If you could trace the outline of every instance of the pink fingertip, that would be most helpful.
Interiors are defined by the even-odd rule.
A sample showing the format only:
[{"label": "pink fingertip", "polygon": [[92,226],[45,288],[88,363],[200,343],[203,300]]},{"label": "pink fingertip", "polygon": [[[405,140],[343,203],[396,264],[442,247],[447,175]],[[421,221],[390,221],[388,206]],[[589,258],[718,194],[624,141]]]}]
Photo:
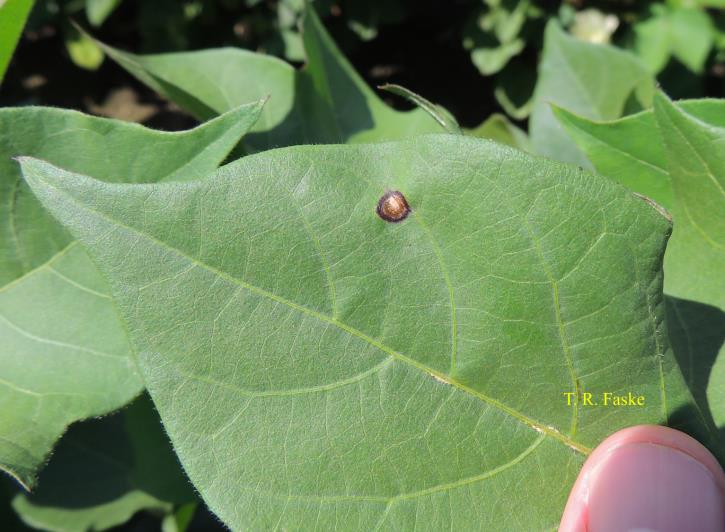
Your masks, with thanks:
[{"label": "pink fingertip", "polygon": [[641,425],[621,430],[605,440],[594,450],[585,463],[570,494],[559,528],[559,532],[617,532],[625,530],[654,530],[661,532],[692,530],[707,532],[725,530],[725,474],[715,457],[697,441],[682,432],[666,427],[651,425]]}]

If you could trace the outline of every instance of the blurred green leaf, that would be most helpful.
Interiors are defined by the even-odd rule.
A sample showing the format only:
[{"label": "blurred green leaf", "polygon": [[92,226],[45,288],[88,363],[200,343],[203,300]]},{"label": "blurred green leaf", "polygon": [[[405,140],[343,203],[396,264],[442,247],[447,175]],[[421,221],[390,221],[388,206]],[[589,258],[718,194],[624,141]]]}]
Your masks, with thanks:
[{"label": "blurred green leaf", "polygon": [[[112,185],[65,171],[34,159],[22,159],[23,173],[42,202],[86,244],[111,283],[139,351],[139,367],[185,469],[211,509],[232,529],[294,529],[302,522],[333,530],[343,517],[348,528],[406,530],[422,523],[433,530],[501,529],[550,530],[558,521],[569,490],[591,448],[620,427],[671,421],[693,401],[664,337],[660,261],[671,225],[660,213],[619,186],[568,166],[497,144],[459,135],[431,135],[392,143],[290,147],[245,157],[205,179],[182,184]],[[563,391],[634,391],[647,397],[642,408],[578,408],[566,405]],[[374,211],[386,189],[405,193],[412,211],[402,223],[385,223]],[[694,431],[702,420],[688,415]],[[526,508],[512,520],[511,508]]]},{"label": "blurred green leaf", "polygon": [[107,18],[120,4],[122,0],[85,0],[85,7],[87,18],[92,25],[96,27],[101,26]]},{"label": "blurred green leaf", "polygon": [[306,14],[303,37],[308,64],[298,72],[288,64],[266,55],[230,48],[194,52],[138,56],[104,46],[108,54],[137,78],[199,118],[205,119],[225,111],[233,106],[271,96],[260,119],[244,142],[249,149],[259,151],[274,147],[310,143],[362,142],[400,138],[428,132],[441,132],[441,127],[424,111],[398,112],[386,106],[358,75],[336,47],[312,8]]},{"label": "blurred green leaf", "polygon": [[494,89],[494,97],[501,106],[508,116],[521,121],[530,115],[533,104],[533,94],[536,82],[536,71],[527,66],[516,62],[511,62],[500,72],[496,78],[496,85]]},{"label": "blurred green leaf", "polygon": [[0,0],[0,82],[2,82],[4,75],[23,29],[27,18],[34,4],[34,0]]},{"label": "blurred green leaf", "polygon": [[702,8],[725,8],[725,0],[666,0],[667,4],[673,7],[680,8],[680,7],[689,8],[701,7]]},{"label": "blurred green leaf", "polygon": [[[345,16],[349,28],[358,35],[361,40],[368,41],[378,36],[378,29],[381,25],[398,23],[402,21],[406,13],[405,0],[343,0],[340,4],[341,9]],[[321,12],[320,8],[316,7],[317,11]]]},{"label": "blurred green leaf", "polygon": [[142,385],[133,363],[127,336],[117,314],[106,283],[81,246],[43,209],[23,180],[12,156],[31,155],[110,181],[127,182],[194,179],[212,171],[226,156],[259,115],[260,104],[239,108],[190,131],[171,133],[153,131],[138,125],[88,116],[72,111],[40,107],[0,108],[0,311],[0,467],[26,486],[32,486],[55,441],[72,421],[105,414],[125,404],[141,391]]},{"label": "blurred green leaf", "polygon": [[524,41],[520,39],[501,44],[494,48],[486,48],[480,47],[471,51],[471,58],[474,64],[483,75],[489,75],[499,72],[509,61],[509,60],[519,54],[523,49],[525,45]]},{"label": "blurred green leaf", "polygon": [[626,108],[649,108],[654,87],[654,80],[649,72],[633,55],[611,46],[586,43],[564,33],[555,21],[550,21],[546,29],[543,55],[539,68],[539,76],[534,95],[533,111],[530,120],[530,135],[534,151],[551,158],[590,167],[584,155],[559,124],[552,112],[551,103],[567,109],[583,117],[596,120],[610,120],[618,118],[624,114]]},{"label": "blurred green leaf", "polygon": [[[710,304],[725,310],[725,276],[722,271],[725,260],[725,218],[722,214],[725,200],[725,128],[703,122],[672,103],[660,92],[654,99],[654,112],[658,128],[664,142],[665,156],[674,194],[673,217],[675,221],[673,233],[668,245],[665,260],[666,284],[667,293],[676,297]],[[725,109],[724,99],[714,102]],[[725,116],[725,110],[718,115]]]},{"label": "blurred green leaf", "polygon": [[477,137],[493,140],[519,149],[525,151],[531,151],[530,141],[526,133],[522,130],[510,122],[504,115],[498,114],[494,114],[474,129],[465,131],[468,134]]},{"label": "blurred green leaf", "polygon": [[191,523],[194,517],[199,504],[195,502],[183,504],[173,512],[167,514],[162,521],[161,532],[185,532]]},{"label": "blurred green leaf", "polygon": [[103,530],[125,523],[137,512],[147,510],[162,514],[170,514],[176,504],[187,504],[195,500],[193,489],[184,474],[149,398],[144,394],[121,412],[100,420],[87,421],[72,426],[61,440],[50,462],[40,476],[38,487],[32,494],[18,494],[13,501],[13,507],[24,522],[35,528],[60,532],[84,532],[92,530]]},{"label": "blurred green leaf", "polygon": [[394,84],[386,84],[379,87],[381,89],[404,98],[425,111],[448,132],[454,134],[462,134],[461,128],[453,115],[441,106],[433,103],[428,100],[404,87]]},{"label": "blurred green leaf", "polygon": [[100,46],[92,39],[71,25],[67,25],[64,34],[65,46],[72,61],[79,67],[89,70],[98,70],[104,59],[104,53]]},{"label": "blurred green leaf", "polygon": [[695,72],[702,72],[708,55],[713,46],[715,37],[715,31],[711,20],[707,13],[701,9],[686,8],[670,9],[660,5],[654,5],[652,17],[634,25],[635,37],[635,49],[642,60],[654,74],[661,71],[666,65],[672,54],[691,70]]},{"label": "blurred green leaf", "polygon": [[471,59],[474,64],[483,75],[491,75],[500,71],[509,61],[523,50],[526,43],[519,35],[526,19],[530,4],[529,0],[519,0],[514,2],[488,2],[488,8],[481,11],[467,24],[463,34],[463,44],[466,49],[471,50]]}]

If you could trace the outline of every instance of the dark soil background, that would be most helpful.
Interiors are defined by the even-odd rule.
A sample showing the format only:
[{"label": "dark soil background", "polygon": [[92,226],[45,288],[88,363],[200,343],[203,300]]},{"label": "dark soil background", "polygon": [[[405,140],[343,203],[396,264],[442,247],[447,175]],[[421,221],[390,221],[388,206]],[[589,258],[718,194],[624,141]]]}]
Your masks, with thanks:
[{"label": "dark soil background", "polygon": [[[0,90],[0,106],[36,104],[76,109],[94,114],[140,122],[159,129],[176,130],[193,126],[194,121],[157,96],[108,59],[95,71],[86,70],[72,63],[64,44],[64,33],[72,17],[101,40],[125,50],[144,53],[199,49],[222,46],[235,46],[281,54],[282,50],[274,48],[274,19],[278,1],[267,0],[248,7],[238,0],[201,2],[210,14],[196,18],[193,23],[184,22],[180,15],[183,2],[168,0],[142,1],[124,1],[100,28],[90,28],[81,9],[52,14],[33,13]],[[482,4],[481,0],[390,0],[403,10],[397,21],[378,24],[376,38],[365,42],[350,29],[344,1],[319,0],[324,23],[344,53],[372,87],[388,82],[400,84],[449,109],[464,127],[474,127],[494,112],[504,112],[493,96],[495,77],[481,75],[462,46],[462,31]],[[674,97],[719,96],[723,94],[724,68],[712,69],[704,76],[696,76],[674,62],[659,76],[664,88]],[[623,21],[650,2],[619,0],[587,2],[572,0],[568,2],[537,2],[555,13],[558,5],[569,4],[575,7],[598,7],[618,10]],[[542,21],[517,63],[533,74],[540,54]],[[410,103],[381,91],[381,98],[396,108],[407,109]],[[624,23],[615,35],[621,42],[629,39]]]}]

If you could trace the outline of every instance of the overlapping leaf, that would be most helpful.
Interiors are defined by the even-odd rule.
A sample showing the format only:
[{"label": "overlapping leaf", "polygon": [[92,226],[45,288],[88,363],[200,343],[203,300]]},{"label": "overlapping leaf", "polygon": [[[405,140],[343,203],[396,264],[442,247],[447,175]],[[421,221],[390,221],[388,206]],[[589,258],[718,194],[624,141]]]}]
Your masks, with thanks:
[{"label": "overlapping leaf", "polygon": [[[694,395],[718,425],[723,425],[725,418],[725,362],[717,363],[725,335],[725,314],[722,310],[723,257],[718,243],[725,233],[721,223],[725,200],[722,191],[723,168],[721,163],[709,160],[719,153],[725,119],[725,106],[720,100],[703,100],[683,101],[673,105],[663,96],[658,96],[657,108],[611,122],[592,122],[562,109],[554,109],[557,117],[600,172],[653,199],[671,211],[674,218],[674,232],[665,256],[665,292],[668,296],[668,330],[676,355]],[[702,228],[696,220],[704,220]]]},{"label": "overlapping leaf", "polygon": [[654,110],[647,111],[616,121],[599,123],[587,120],[562,109],[556,109],[556,115],[600,172],[623,183],[631,189],[655,200],[671,211],[675,220],[674,231],[665,260],[665,290],[669,294],[682,299],[701,302],[725,309],[722,268],[725,228],[721,214],[725,205],[725,169],[720,157],[723,132],[725,128],[725,103],[720,100],[698,100],[681,102],[676,106],[660,95]]},{"label": "overlapping leaf", "polygon": [[[677,108],[664,96],[660,94],[655,98],[655,117],[663,141],[666,160],[675,199],[673,214],[676,221],[672,238],[668,247],[665,263],[668,293],[681,298],[703,302],[725,310],[725,277],[722,272],[725,258],[725,190],[725,128],[706,123]],[[725,102],[720,101],[721,113],[715,119],[725,116]]]},{"label": "overlapping leaf", "polygon": [[[686,415],[693,405],[662,330],[661,259],[670,225],[658,211],[615,184],[573,168],[474,138],[436,135],[398,143],[350,146],[305,146],[265,152],[225,166],[209,179],[181,184],[128,186],[104,183],[31,159],[22,159],[23,173],[42,202],[87,246],[108,278],[138,350],[140,369],[184,467],[208,504],[233,529],[310,528],[407,529],[424,524],[427,528],[536,530],[555,527],[569,489],[588,451],[617,428],[644,422],[661,423],[684,417],[702,428],[699,417]],[[644,408],[568,407],[564,392],[643,394]],[[403,223],[387,224],[374,213],[379,196],[389,189],[403,191],[413,210]]]},{"label": "overlapping leaf", "polygon": [[303,70],[295,70],[291,65],[267,55],[231,48],[142,56],[126,53],[104,45],[107,54],[140,80],[199,118],[206,119],[236,106],[270,96],[270,101],[244,143],[250,150],[259,151],[273,147],[311,143],[360,142],[385,139],[396,139],[428,132],[442,132],[442,128],[424,111],[399,112],[387,107],[364,82],[337,48],[313,10],[309,8],[305,16],[304,39],[307,63]]},{"label": "overlapping leaf", "polygon": [[532,144],[535,152],[557,160],[588,166],[587,160],[559,124],[551,110],[552,103],[585,117],[596,120],[613,120],[628,112],[632,112],[648,107],[651,103],[654,81],[651,75],[634,56],[611,46],[582,42],[564,33],[555,21],[547,24],[543,55],[539,68],[539,75],[534,95],[534,105],[530,121],[530,132]]},{"label": "overlapping leaf", "polygon": [[124,182],[151,182],[161,180],[185,180],[198,178],[214,170],[258,117],[260,104],[253,104],[230,112],[191,131],[179,133],[155,132],[137,125],[87,116],[76,112],[45,108],[0,109],[0,338],[0,467],[29,487],[34,483],[35,475],[53,445],[69,423],[87,417],[100,415],[122,406],[140,392],[142,385],[131,358],[127,335],[121,326],[106,283],[81,246],[46,212],[25,184],[11,155],[31,154],[107,181]]}]

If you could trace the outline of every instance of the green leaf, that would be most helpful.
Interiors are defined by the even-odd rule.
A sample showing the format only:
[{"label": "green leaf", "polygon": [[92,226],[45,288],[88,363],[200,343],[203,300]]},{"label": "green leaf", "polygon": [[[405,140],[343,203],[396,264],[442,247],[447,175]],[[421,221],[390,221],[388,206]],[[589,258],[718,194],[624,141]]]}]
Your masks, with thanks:
[{"label": "green leaf", "polygon": [[28,188],[11,156],[31,154],[107,181],[122,182],[196,179],[214,170],[259,115],[260,104],[237,109],[191,131],[176,133],[156,132],[134,124],[88,116],[77,112],[38,107],[0,109],[0,309],[0,405],[0,466],[28,488],[34,484],[36,471],[41,467],[55,441],[73,421],[106,413],[123,406],[143,389],[130,355],[128,340],[108,292],[107,284],[81,246],[46,212]]},{"label": "green leaf", "polygon": [[521,53],[525,45],[525,41],[521,39],[517,39],[513,41],[501,44],[495,47],[478,47],[471,51],[471,60],[482,75],[491,75],[496,73],[506,66],[511,59]]},{"label": "green leaf", "polygon": [[[651,198],[670,211],[673,209],[673,198],[662,139],[657,134],[657,126],[652,109],[613,121],[599,122],[589,120],[554,105],[553,109],[555,116],[591,162],[598,172],[618,181],[634,191]],[[714,125],[725,126],[725,105],[721,100],[704,99],[702,100],[684,100],[677,103],[678,106],[699,119]]]},{"label": "green leaf", "polygon": [[127,53],[102,45],[107,54],[141,81],[199,118],[206,119],[238,105],[270,96],[270,100],[245,143],[250,150],[259,151],[274,147],[310,143],[359,142],[386,139],[397,139],[422,133],[442,131],[439,125],[424,111],[400,112],[387,107],[365,83],[337,48],[313,10],[309,8],[305,17],[303,37],[308,61],[303,70],[296,70],[290,65],[272,57],[239,49],[228,48],[179,53],[140,56]]},{"label": "green leaf", "polygon": [[142,509],[165,514],[171,513],[176,504],[189,503],[195,499],[193,491],[181,468],[150,400],[144,394],[121,412],[100,420],[88,421],[73,426],[60,442],[47,468],[42,472],[37,490],[32,494],[18,494],[13,501],[13,507],[25,523],[35,528],[61,532],[84,532],[90,530],[104,530],[124,523]]},{"label": "green leaf", "polygon": [[621,117],[630,106],[642,108],[649,107],[653,90],[653,79],[646,69],[634,56],[614,47],[582,42],[564,33],[555,21],[550,21],[546,28],[543,57],[539,69],[539,77],[534,95],[534,105],[530,121],[530,134],[534,151],[551,158],[584,166],[590,165],[572,140],[561,127],[551,111],[551,104],[565,108],[583,117],[598,120],[610,120]]},{"label": "green leaf", "polygon": [[708,14],[704,10],[695,8],[670,8],[654,4],[652,17],[634,25],[635,37],[635,49],[640,57],[653,73],[657,73],[665,67],[672,54],[692,71],[698,73],[702,72],[708,55],[714,43],[715,31],[713,24]]},{"label": "green leaf", "polygon": [[65,29],[65,46],[72,61],[79,67],[89,70],[97,70],[103,62],[104,58],[104,53],[100,46],[92,39],[84,33],[81,32],[72,25],[68,25]]},{"label": "green leaf", "polygon": [[175,511],[166,515],[162,522],[161,532],[184,532],[188,528],[192,521],[196,512],[199,503],[194,502],[182,505]]},{"label": "green leaf", "polygon": [[524,120],[530,115],[533,105],[533,93],[536,82],[536,72],[532,69],[520,64],[514,63],[510,63],[506,68],[502,70],[496,78],[496,85],[494,89],[494,98],[505,111],[507,115],[517,120]]},{"label": "green leaf", "polygon": [[531,151],[530,142],[527,134],[515,125],[510,122],[504,115],[498,114],[493,114],[476,128],[471,130],[467,130],[467,134],[477,137],[489,139],[526,151]]},{"label": "green leaf", "polygon": [[722,215],[725,196],[725,128],[706,123],[678,108],[659,92],[654,99],[654,112],[660,135],[664,141],[665,155],[674,195],[673,216],[675,223],[672,237],[669,243],[665,259],[666,287],[667,293],[679,298],[702,302],[725,310],[725,219]]},{"label": "green leaf", "polygon": [[87,18],[92,25],[96,27],[101,26],[107,18],[118,6],[122,0],[85,0],[85,7]]},{"label": "green leaf", "polygon": [[454,116],[442,106],[433,103],[425,98],[402,86],[394,84],[385,84],[379,87],[379,88],[402,97],[409,101],[426,112],[448,132],[454,134],[461,134],[462,132],[460,127]]},{"label": "green leaf", "polygon": [[[208,179],[182,184],[114,185],[71,173],[34,159],[21,159],[24,176],[45,206],[85,243],[108,278],[139,353],[139,366],[183,466],[209,506],[232,529],[298,528],[302,522],[330,530],[342,519],[350,529],[410,529],[422,521],[431,529],[551,529],[557,524],[569,490],[588,452],[611,432],[636,423],[662,423],[693,404],[664,335],[660,263],[670,225],[659,212],[618,185],[564,165],[471,137],[435,135],[400,142],[368,145],[304,146],[264,152],[225,166]],[[646,406],[620,409],[567,406],[564,392],[643,394]],[[389,224],[376,215],[378,199],[388,190],[402,191],[413,210],[403,222]],[[690,429],[701,435],[702,422],[692,416]],[[510,507],[527,509],[512,516]]]},{"label": "green leaf", "polygon": [[33,6],[33,0],[4,0],[0,2],[0,82],[2,82],[4,75],[16,46],[27,18]]}]

